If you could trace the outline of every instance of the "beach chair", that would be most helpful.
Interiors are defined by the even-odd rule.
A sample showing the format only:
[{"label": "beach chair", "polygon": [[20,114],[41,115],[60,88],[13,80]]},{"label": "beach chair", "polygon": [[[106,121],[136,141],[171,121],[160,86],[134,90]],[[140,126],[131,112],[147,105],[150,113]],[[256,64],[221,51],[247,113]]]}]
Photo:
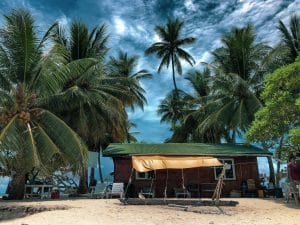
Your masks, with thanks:
[{"label": "beach chair", "polygon": [[153,188],[149,187],[143,187],[139,194],[141,194],[146,197],[153,198],[155,197],[155,188],[151,187]]},{"label": "beach chair", "polygon": [[108,198],[112,198],[112,196],[120,196],[120,198],[122,198],[124,194],[124,183],[113,183],[112,185],[112,189],[106,192],[106,197]]},{"label": "beach chair", "polygon": [[98,184],[93,188],[92,189],[90,197],[93,198],[104,198],[102,197],[106,196],[107,189],[107,185],[104,183],[100,183]]},{"label": "beach chair", "polygon": [[174,188],[175,196],[177,198],[182,197],[186,198],[190,198],[191,196],[190,192],[185,188]]}]

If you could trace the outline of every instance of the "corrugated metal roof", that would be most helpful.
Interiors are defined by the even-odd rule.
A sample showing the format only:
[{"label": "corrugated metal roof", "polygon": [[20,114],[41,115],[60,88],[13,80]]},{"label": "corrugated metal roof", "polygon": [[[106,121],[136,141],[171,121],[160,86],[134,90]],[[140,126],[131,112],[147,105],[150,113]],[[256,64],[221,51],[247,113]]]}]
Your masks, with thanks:
[{"label": "corrugated metal roof", "polygon": [[260,148],[249,145],[235,144],[215,144],[193,143],[166,143],[162,144],[111,144],[103,151],[103,155],[112,157],[116,156],[135,155],[199,155],[234,156],[267,156],[273,154],[268,151],[264,150]]}]

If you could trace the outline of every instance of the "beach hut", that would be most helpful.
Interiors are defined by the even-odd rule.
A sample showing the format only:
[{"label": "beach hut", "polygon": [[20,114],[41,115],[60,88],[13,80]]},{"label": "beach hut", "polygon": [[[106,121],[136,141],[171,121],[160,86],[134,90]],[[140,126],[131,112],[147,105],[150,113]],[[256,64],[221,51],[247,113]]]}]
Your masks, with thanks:
[{"label": "beach hut", "polygon": [[228,197],[234,191],[245,191],[242,186],[246,181],[250,185],[252,190],[256,191],[256,187],[259,187],[260,181],[258,168],[257,157],[271,157],[272,153],[256,147],[236,144],[214,144],[192,143],[166,143],[164,144],[111,144],[104,150],[103,155],[107,157],[112,157],[114,162],[114,182],[119,182],[128,183],[130,178],[130,185],[127,190],[131,197],[137,197],[141,190],[145,187],[151,186],[155,188],[155,193],[156,197],[164,197],[166,193],[168,197],[174,197],[176,188],[186,187],[191,191],[192,197],[211,197],[215,189],[218,179],[223,167],[214,165],[200,166],[190,166],[185,164],[181,169],[160,169],[152,168],[144,170],[133,170],[134,164],[134,158],[138,158],[142,160],[139,165],[146,169],[156,157],[176,157],[183,160],[187,157],[196,159],[198,157],[209,157],[214,158],[223,164],[226,163],[228,166],[224,178],[222,197]]}]

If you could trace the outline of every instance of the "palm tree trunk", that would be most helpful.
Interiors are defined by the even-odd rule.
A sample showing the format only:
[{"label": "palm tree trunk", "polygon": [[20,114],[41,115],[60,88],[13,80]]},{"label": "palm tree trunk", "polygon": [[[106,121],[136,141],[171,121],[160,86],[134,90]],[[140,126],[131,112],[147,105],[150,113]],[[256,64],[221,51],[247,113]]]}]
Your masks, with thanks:
[{"label": "palm tree trunk", "polygon": [[91,167],[90,178],[89,187],[94,186],[96,186],[95,175],[95,171],[94,167]]},{"label": "palm tree trunk", "polygon": [[88,189],[88,169],[86,168],[82,168],[82,169],[80,173],[80,179],[79,183],[78,192],[79,194],[83,194],[87,193]]},{"label": "palm tree trunk", "polygon": [[101,153],[102,149],[101,146],[100,146],[98,154],[98,164],[99,174],[100,182],[103,183],[104,182],[103,177],[101,166],[101,160],[100,156],[101,158]]},{"label": "palm tree trunk", "polygon": [[12,180],[9,185],[8,192],[8,198],[10,199],[19,200],[24,198],[25,187],[26,179],[26,173],[23,171],[25,170],[19,170],[13,175]]},{"label": "palm tree trunk", "polygon": [[178,97],[178,91],[175,78],[175,74],[174,61],[174,55],[172,54],[171,62],[172,64],[172,74],[174,89],[175,89],[176,97]]},{"label": "palm tree trunk", "polygon": [[236,143],[236,131],[234,130],[233,129],[232,134],[231,143],[234,144]]}]

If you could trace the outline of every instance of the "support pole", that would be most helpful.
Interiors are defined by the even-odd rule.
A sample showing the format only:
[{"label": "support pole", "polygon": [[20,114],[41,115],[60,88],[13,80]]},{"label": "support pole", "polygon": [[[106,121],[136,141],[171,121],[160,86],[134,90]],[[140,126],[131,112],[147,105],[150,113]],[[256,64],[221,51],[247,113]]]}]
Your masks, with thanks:
[{"label": "support pole", "polygon": [[219,175],[217,184],[216,188],[212,197],[212,201],[215,201],[215,204],[218,205],[219,205],[220,198],[222,190],[223,182],[224,178],[227,165],[226,162],[223,166],[223,168],[221,174]]}]

